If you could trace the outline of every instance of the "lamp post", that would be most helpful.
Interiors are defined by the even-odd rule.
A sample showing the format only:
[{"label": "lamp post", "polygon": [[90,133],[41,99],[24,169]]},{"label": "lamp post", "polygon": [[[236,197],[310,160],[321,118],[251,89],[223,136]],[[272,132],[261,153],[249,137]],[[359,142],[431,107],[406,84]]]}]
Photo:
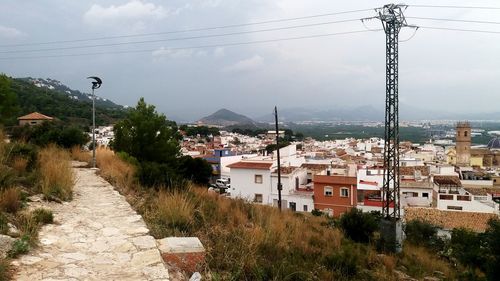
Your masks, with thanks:
[{"label": "lamp post", "polygon": [[92,81],[92,125],[93,123],[92,130],[92,146],[93,150],[92,165],[93,168],[96,168],[96,153],[95,132],[95,97],[94,90],[99,88],[102,83],[102,81],[99,77],[93,76],[86,78],[89,79],[93,79],[96,81]]}]

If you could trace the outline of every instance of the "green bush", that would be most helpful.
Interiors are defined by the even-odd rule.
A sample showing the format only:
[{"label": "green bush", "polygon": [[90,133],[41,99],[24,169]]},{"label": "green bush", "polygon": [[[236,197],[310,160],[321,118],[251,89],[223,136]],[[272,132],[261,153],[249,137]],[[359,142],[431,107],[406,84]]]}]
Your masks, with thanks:
[{"label": "green bush", "polygon": [[167,164],[163,164],[154,162],[142,162],[139,167],[137,172],[137,176],[141,184],[148,186],[157,186],[174,187],[179,180],[179,177],[176,172],[174,168]]},{"label": "green bush", "polygon": [[373,237],[373,233],[378,229],[378,220],[377,216],[371,213],[364,213],[360,210],[356,208],[352,208],[349,212],[345,213],[340,219],[340,226],[346,236],[356,242],[368,243],[371,239]]},{"label": "green bush", "polygon": [[33,216],[36,222],[42,225],[44,224],[48,224],[53,223],[53,214],[51,210],[46,209],[42,208],[39,208],[33,211]]},{"label": "green bush", "polygon": [[71,126],[68,126],[61,122],[53,121],[51,122],[45,122],[40,125],[34,126],[25,126],[13,128],[11,134],[12,139],[17,140],[21,140],[44,147],[50,144],[55,144],[61,147],[68,148],[75,146],[82,146],[88,141],[89,137],[79,128]]},{"label": "green bush", "polygon": [[0,163],[0,190],[13,186],[16,178],[16,174],[14,170],[11,168],[5,165]]},{"label": "green bush", "polygon": [[9,161],[11,161],[17,157],[21,157],[27,160],[27,167],[26,165],[27,170],[32,170],[35,168],[37,159],[37,155],[38,151],[37,147],[33,145],[28,143],[19,142],[15,142],[11,144],[10,149]]},{"label": "green bush", "polygon": [[11,249],[8,253],[8,256],[12,258],[16,258],[20,255],[28,253],[30,249],[30,237],[27,235],[23,235],[23,236],[15,241],[14,242]]},{"label": "green bush", "polygon": [[437,232],[438,228],[430,223],[420,220],[413,220],[406,223],[404,230],[406,237],[406,241],[407,241],[416,245],[424,245],[429,248],[436,250],[442,250],[444,246],[444,241],[438,237]]},{"label": "green bush", "polygon": [[318,209],[313,209],[311,212],[312,215],[317,216],[322,216],[323,214],[323,212]]},{"label": "green bush", "polygon": [[323,264],[330,270],[336,272],[339,277],[349,279],[355,276],[359,272],[363,259],[360,254],[362,252],[351,244],[348,244],[343,247],[338,252],[332,253],[324,257]]}]

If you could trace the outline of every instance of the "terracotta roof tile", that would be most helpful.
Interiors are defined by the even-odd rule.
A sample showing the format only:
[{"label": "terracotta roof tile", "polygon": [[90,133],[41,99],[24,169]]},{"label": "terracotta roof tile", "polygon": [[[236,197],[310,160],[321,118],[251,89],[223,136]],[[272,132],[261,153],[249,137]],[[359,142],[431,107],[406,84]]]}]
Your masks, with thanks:
[{"label": "terracotta roof tile", "polygon": [[27,115],[16,118],[19,120],[52,120],[53,118],[37,112],[34,112]]},{"label": "terracotta roof tile", "polygon": [[434,184],[435,182],[438,186],[449,187],[461,187],[462,185],[459,178],[456,176],[441,176],[437,175],[435,176],[434,177]]},{"label": "terracotta roof tile", "polygon": [[499,217],[496,214],[471,212],[453,211],[449,211],[427,208],[405,208],[405,219],[409,221],[417,219],[423,220],[440,227],[447,229],[459,228],[461,227],[471,229],[475,231],[482,232],[486,231],[488,219],[495,217]]},{"label": "terracotta roof tile", "polygon": [[247,162],[241,161],[229,165],[227,166],[228,168],[241,169],[257,169],[268,170],[271,168],[272,164],[273,163],[265,162]]}]

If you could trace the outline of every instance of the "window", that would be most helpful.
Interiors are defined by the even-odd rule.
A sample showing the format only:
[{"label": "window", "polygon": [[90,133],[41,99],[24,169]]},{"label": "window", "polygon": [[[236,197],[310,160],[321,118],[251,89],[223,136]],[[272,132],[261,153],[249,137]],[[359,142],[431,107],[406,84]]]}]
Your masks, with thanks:
[{"label": "window", "polygon": [[333,196],[333,188],[331,187],[326,186],[324,189],[324,196],[331,197]]},{"label": "window", "polygon": [[427,198],[429,198],[429,193],[422,193],[422,197]]},{"label": "window", "polygon": [[464,133],[464,137],[467,137],[468,136],[468,132],[466,130]]},{"label": "window", "polygon": [[289,209],[293,211],[296,211],[296,203],[294,202],[289,202]]},{"label": "window", "polygon": [[340,196],[343,197],[349,197],[349,189],[347,188],[341,188],[340,191]]},{"label": "window", "polygon": [[255,175],[255,183],[260,184],[262,184],[263,180],[263,179],[262,175]]},{"label": "window", "polygon": [[263,195],[261,194],[255,194],[254,197],[254,202],[257,203],[262,203],[263,201]]},{"label": "window", "polygon": [[307,205],[303,205],[303,211],[306,212],[308,211],[308,206]]},{"label": "window", "polygon": [[447,206],[447,209],[452,210],[461,210],[464,209],[460,206]]},{"label": "window", "polygon": [[323,208],[323,213],[327,214],[328,216],[332,217],[334,213],[333,210],[334,209],[326,208],[324,210]]}]

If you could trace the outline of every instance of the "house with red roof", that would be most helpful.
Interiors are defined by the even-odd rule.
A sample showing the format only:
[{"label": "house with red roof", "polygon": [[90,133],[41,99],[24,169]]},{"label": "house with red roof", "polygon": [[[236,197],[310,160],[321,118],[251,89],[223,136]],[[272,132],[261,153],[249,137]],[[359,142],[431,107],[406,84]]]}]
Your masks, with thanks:
[{"label": "house with red roof", "polygon": [[42,124],[44,122],[49,122],[53,120],[54,118],[45,115],[37,112],[33,112],[33,113],[28,114],[17,118],[19,123],[19,126],[29,125],[31,125],[29,126]]}]

